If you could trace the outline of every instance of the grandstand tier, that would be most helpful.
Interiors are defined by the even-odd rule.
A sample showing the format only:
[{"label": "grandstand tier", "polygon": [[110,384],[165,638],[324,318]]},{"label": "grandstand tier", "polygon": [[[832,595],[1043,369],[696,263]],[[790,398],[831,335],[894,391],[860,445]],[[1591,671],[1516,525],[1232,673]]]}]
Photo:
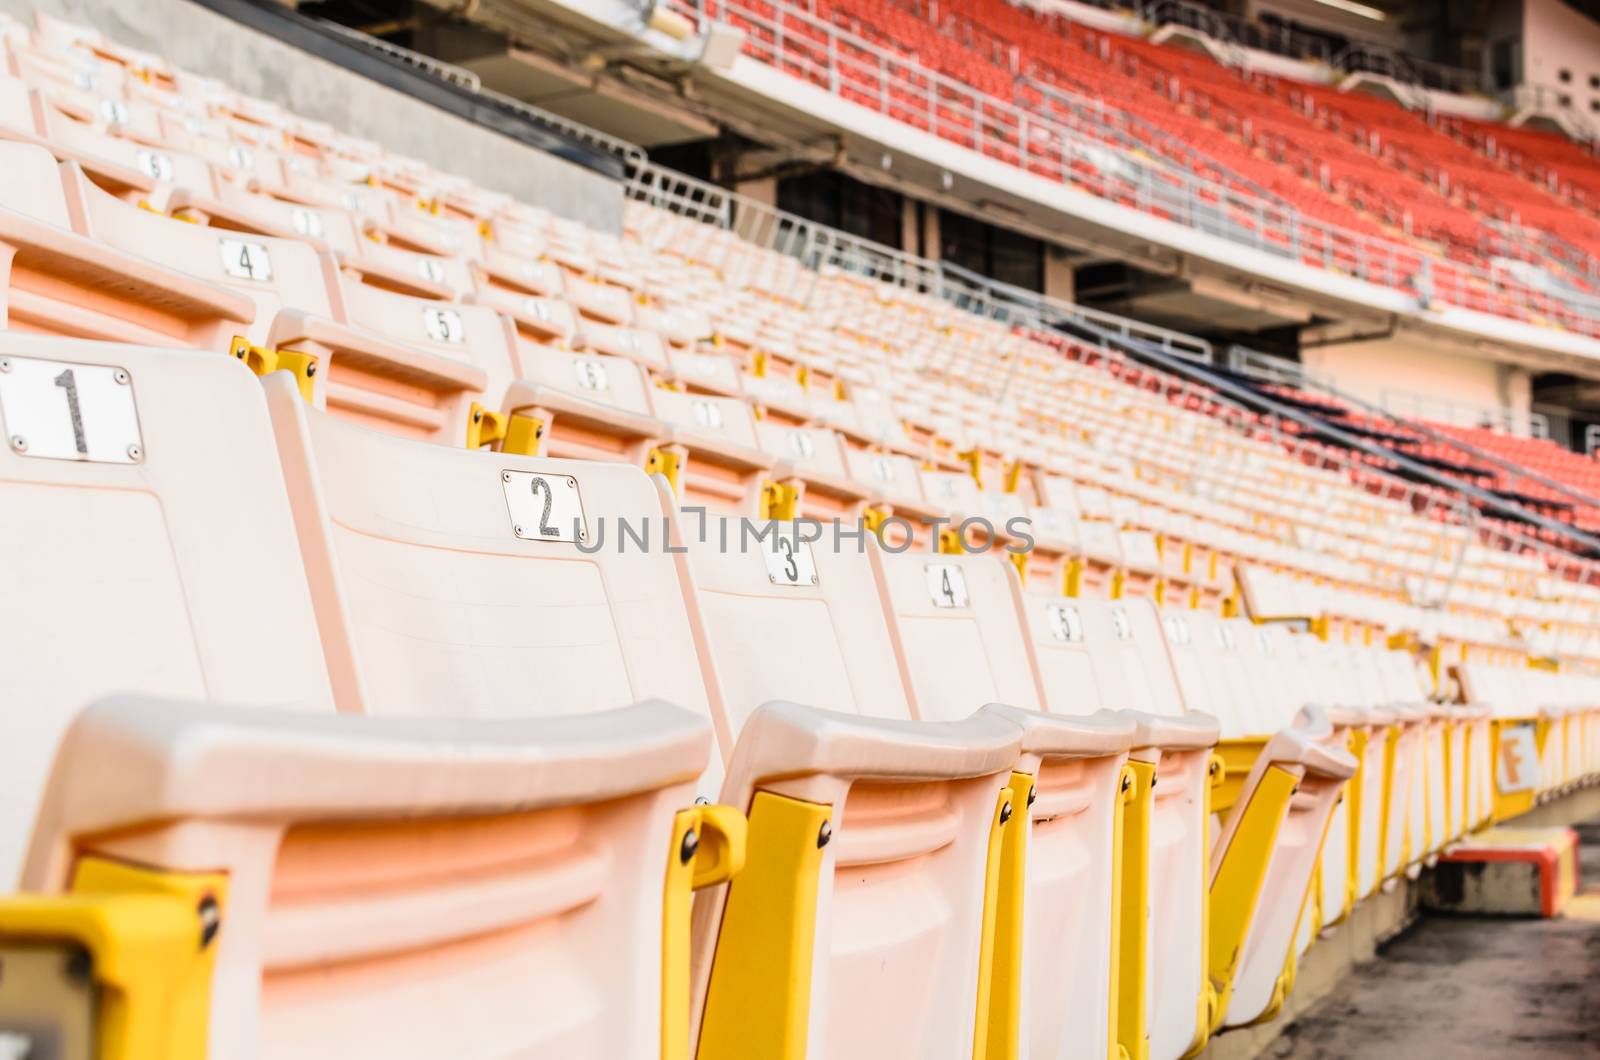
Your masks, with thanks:
[{"label": "grandstand tier", "polygon": [[[885,280],[785,246],[637,179],[618,233],[600,231],[253,98],[42,12],[0,34],[0,710],[0,1055],[244,1058],[401,1055],[722,1058],[1186,1058],[1229,1031],[1274,1020],[1317,941],[1463,837],[1600,778],[1600,573],[1554,522],[1488,491],[1559,502],[1533,472],[1590,489],[1574,468],[1498,436],[1394,424],[1305,389],[1245,384],[1049,321],[981,312],[908,274]],[[1148,127],[1229,144],[1228,173],[1464,270],[1481,267],[1488,220],[1436,188],[1430,165],[1488,199],[1528,174],[1491,166],[1467,139],[1135,43],[1071,31],[1065,67],[1023,48],[1068,24],[997,4],[934,23],[887,3],[849,0],[809,17],[999,93],[1024,64],[1042,101],[1128,89]],[[1391,135],[1393,179],[1360,183],[1372,161],[1347,133]],[[1572,202],[1531,196],[1521,224]],[[1465,460],[1445,435],[1501,454]],[[1567,505],[1580,534],[1600,506]]]}]

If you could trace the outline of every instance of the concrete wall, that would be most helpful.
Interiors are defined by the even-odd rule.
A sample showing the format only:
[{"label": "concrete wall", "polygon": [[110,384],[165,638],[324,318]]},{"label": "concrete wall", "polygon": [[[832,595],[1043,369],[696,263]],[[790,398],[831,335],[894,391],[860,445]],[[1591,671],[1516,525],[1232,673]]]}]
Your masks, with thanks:
[{"label": "concrete wall", "polygon": [[[1523,0],[1523,49],[1524,79],[1527,84],[1545,86],[1571,97],[1573,109],[1591,120],[1600,119],[1600,87],[1591,87],[1591,78],[1600,77],[1600,24],[1556,0]],[[1569,72],[1570,79],[1564,82],[1559,78],[1562,70]]]},{"label": "concrete wall", "polygon": [[1409,395],[1423,395],[1429,404],[1417,409],[1395,405],[1394,412],[1446,419],[1446,405],[1479,408],[1507,408],[1526,413],[1530,399],[1529,374],[1522,368],[1425,346],[1404,337],[1302,350],[1301,361],[1310,373],[1357,397],[1380,404],[1386,391]]},{"label": "concrete wall", "polygon": [[603,230],[621,230],[622,186],[606,177],[514,141],[264,35],[187,0],[0,0],[0,12],[31,24],[34,7],[96,28],[120,43],[162,55],[184,69],[215,78],[237,89],[432,165]]}]

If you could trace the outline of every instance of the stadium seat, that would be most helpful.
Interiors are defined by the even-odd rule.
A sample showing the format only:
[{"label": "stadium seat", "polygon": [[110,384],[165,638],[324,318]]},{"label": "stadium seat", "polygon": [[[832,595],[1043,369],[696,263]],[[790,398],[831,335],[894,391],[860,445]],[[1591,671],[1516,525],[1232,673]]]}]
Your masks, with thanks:
[{"label": "stadium seat", "polygon": [[[19,942],[43,949],[85,944],[107,989],[142,1004],[122,1041],[158,1055],[333,1057],[416,1050],[486,1056],[515,1051],[570,1055],[687,1056],[688,902],[692,883],[720,881],[738,867],[742,822],[689,806],[711,742],[704,718],[660,702],[613,711],[517,720],[339,716],[121,697],[85,710],[67,733],[45,798],[24,885],[42,896],[0,900],[0,941],[10,963]],[[267,670],[282,664],[282,656],[262,655]]]},{"label": "stadium seat", "polygon": [[[818,850],[817,829],[828,821],[827,841],[806,866],[805,893],[740,883],[696,912],[702,1001],[701,1056],[778,1055],[786,1042],[831,1055],[910,1049],[919,1055],[964,1055],[980,1031],[986,894],[993,889],[996,798],[1009,796],[1021,730],[1007,718],[970,710],[936,724],[914,721],[877,595],[867,543],[801,533],[804,523],[760,522],[686,511],[677,522],[690,616],[729,765],[723,800],[749,812],[755,824],[752,864],[792,855],[762,844],[763,825],[803,811],[809,833],[773,835]],[[817,934],[817,953],[751,953],[743,933],[770,916],[795,918],[794,931]]]},{"label": "stadium seat", "polygon": [[[1017,767],[1036,791],[1027,850],[1026,928],[1021,931],[1022,1027],[1028,1050],[1041,1056],[1080,1049],[1095,1053],[1109,1049],[1115,1032],[1120,936],[1117,926],[1124,896],[1118,885],[1124,871],[1120,858],[1123,804],[1131,796],[1132,774],[1124,785],[1124,765],[1139,728],[1136,720],[1101,710],[1094,700],[1076,701],[1072,689],[1041,690],[1041,668],[1024,624],[1023,601],[1015,568],[996,554],[941,554],[873,549],[872,557],[904,679],[918,717],[943,721],[964,716],[974,703],[1004,704],[1004,715],[1025,727],[1025,762]],[[1141,976],[1142,962],[1129,962],[1128,976]]]},{"label": "stadium seat", "polygon": [[0,682],[28,709],[9,712],[0,752],[6,814],[0,820],[0,875],[14,881],[53,753],[75,712],[91,700],[115,692],[290,706],[327,713],[332,703],[282,480],[258,386],[246,369],[222,356],[8,333],[0,340],[0,411],[11,443],[0,449],[0,524],[10,554],[30,559],[10,565],[7,618]]},{"label": "stadium seat", "polygon": [[[1225,776],[1216,806],[1223,824],[1211,864],[1211,979],[1218,996],[1217,1026],[1245,1026],[1275,1015],[1288,989],[1299,931],[1334,810],[1358,764],[1344,748],[1344,733],[1337,730],[1321,707],[1305,706],[1285,725],[1275,717],[1252,716],[1254,681],[1240,666],[1234,629],[1209,613],[1172,611],[1163,616],[1164,640],[1185,706],[1220,718]],[[1341,878],[1346,871],[1343,857],[1334,866]]]},{"label": "stadium seat", "polygon": [[93,232],[74,231],[75,204],[63,188],[61,167],[40,147],[0,142],[0,166],[8,175],[0,194],[0,249],[8,265],[6,286],[0,290],[0,319],[8,330],[155,345],[226,349],[232,336],[253,326],[258,308],[239,293],[93,238]]},{"label": "stadium seat", "polygon": [[[1220,733],[1216,717],[1186,713],[1161,637],[1157,610],[1146,601],[1119,601],[1080,597],[1056,601],[1056,616],[1044,615],[1053,643],[1047,649],[1036,619],[1030,624],[1042,669],[1081,675],[1087,667],[1103,704],[1130,712],[1139,727],[1129,756],[1135,782],[1125,835],[1122,933],[1117,1042],[1130,1056],[1179,1057],[1203,1046],[1210,1036],[1215,997],[1208,979],[1208,885],[1213,789],[1222,778],[1221,763],[1212,754]],[[1071,637],[1076,614],[1082,640],[1057,638],[1053,628],[1058,621]],[[1145,894],[1146,917],[1129,916]]]}]

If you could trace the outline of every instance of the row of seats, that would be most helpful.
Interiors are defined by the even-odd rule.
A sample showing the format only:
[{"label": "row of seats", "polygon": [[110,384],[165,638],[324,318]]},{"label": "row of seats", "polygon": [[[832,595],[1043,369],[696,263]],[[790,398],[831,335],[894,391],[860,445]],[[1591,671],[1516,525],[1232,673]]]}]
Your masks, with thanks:
[{"label": "row of seats", "polygon": [[[330,1049],[455,1021],[434,1005],[416,1019],[362,998],[377,959],[408,982],[418,946],[435,952],[429,987],[456,999],[518,935],[517,967],[572,974],[590,993],[589,1019],[544,1020],[576,1049],[638,1049],[617,1038],[647,996],[546,953],[529,926],[549,919],[563,951],[589,930],[617,932],[605,889],[654,892],[645,857],[698,788],[751,815],[748,865],[760,864],[802,808],[832,824],[813,894],[819,943],[809,1002],[831,1054],[913,1041],[919,1056],[972,1040],[985,883],[998,795],[1027,796],[1034,827],[1026,903],[1067,934],[1113,948],[1105,902],[1117,863],[1109,839],[1126,761],[1138,785],[1170,782],[1148,810],[1149,933],[1151,1055],[1177,1055],[1208,1028],[1193,1021],[1206,981],[1218,990],[1216,1026],[1252,1023],[1280,1003],[1286,969],[1313,922],[1299,907],[1322,854],[1321,924],[1473,822],[1466,783],[1446,801],[1446,760],[1485,784],[1488,743],[1475,718],[1428,707],[1405,652],[1348,648],[1208,612],[1024,593],[1012,566],[997,557],[887,551],[869,543],[723,550],[720,520],[702,535],[662,484],[619,464],[483,453],[383,434],[311,407],[288,371],[255,380],[235,361],[209,354],[7,335],[7,415],[20,397],[84,435],[92,454],[80,461],[11,451],[5,458],[9,510],[26,513],[7,536],[38,561],[7,683],[34,704],[7,756],[12,863],[39,792],[46,791],[21,881],[31,888],[60,888],[88,858],[229,873],[221,963],[263,976],[258,1002],[240,974],[218,978],[215,1048],[226,1054]],[[695,941],[706,1033],[755,1033],[722,1006],[778,985],[739,960],[740,935],[779,910],[741,907],[738,877],[724,897],[697,905]],[[1107,1009],[1108,969],[1063,976],[1061,934],[1027,932],[1026,1031],[1040,1048]],[[544,717],[557,740],[538,789],[460,774],[484,740],[523,738],[489,760],[530,755]],[[426,826],[385,821],[390,815],[518,814],[434,836],[428,864],[382,867]],[[1235,918],[1243,884],[1260,887],[1254,928],[1219,953],[1201,915],[1208,886]],[[1237,863],[1253,806],[1278,799],[1278,840],[1259,878]],[[680,553],[607,547],[605,522],[670,525]],[[1365,806],[1397,806],[1381,863],[1375,816],[1333,816],[1356,769],[1366,770]],[[1389,731],[1411,773],[1350,756],[1351,734]],[[1283,696],[1287,667],[1326,669],[1317,699],[1341,705],[1328,714]],[[568,898],[558,908],[487,899],[514,879],[522,893],[540,878]],[[489,910],[433,879],[457,858],[484,865],[472,883]],[[162,696],[295,706],[306,713],[172,707]],[[317,930],[370,886],[385,900],[333,934]],[[1573,716],[1573,767],[1589,769],[1593,733],[1586,714]],[[117,688],[142,696],[91,711],[67,731],[77,705]],[[423,937],[399,931],[392,914],[435,908]],[[77,429],[58,380],[70,372],[87,400]],[[1207,873],[1207,809],[1227,809]],[[1330,826],[1369,861],[1352,871],[1344,843],[1320,843]],[[43,772],[64,732],[66,745],[48,789]],[[654,952],[630,934],[630,962]],[[690,708],[627,707],[658,697]],[[442,762],[417,761],[437,740]],[[597,857],[631,866],[600,873]]]},{"label": "row of seats", "polygon": [[[1488,268],[1509,257],[1556,271],[1583,286],[1592,282],[1585,249],[1551,258],[1549,232],[1569,234],[1560,209],[1529,185],[1515,207],[1504,203],[1503,193],[1526,182],[1418,120],[1366,114],[1374,107],[1404,114],[1397,105],[1294,84],[1272,77],[1244,76],[1197,54],[1071,23],[1063,15],[995,2],[951,11],[877,0],[851,0],[796,8],[752,2],[703,5],[685,15],[720,19],[745,30],[747,54],[894,118],[1004,161],[1146,212],[1167,215],[1162,189],[1176,181],[1162,167],[1139,167],[1151,187],[1124,181],[1119,156],[1060,144],[1016,116],[1038,115],[1116,147],[1129,147],[1126,117],[1184,141],[1193,152],[1218,160],[1202,165],[1226,187],[1253,202],[1265,188],[1264,208],[1218,207],[1219,217],[1253,238],[1283,242],[1282,251],[1307,263],[1399,288],[1428,287],[1431,297],[1485,312],[1581,331],[1592,330],[1584,314],[1562,300]],[[1298,211],[1343,233],[1302,226],[1295,246],[1288,246],[1279,224],[1263,225],[1263,210],[1270,219]],[[1512,231],[1485,223],[1485,217],[1512,223]],[[1391,248],[1374,259],[1372,240]],[[1372,180],[1375,167],[1397,179]],[[1588,248],[1587,228],[1576,241]],[[1524,225],[1533,238],[1515,235]]]}]

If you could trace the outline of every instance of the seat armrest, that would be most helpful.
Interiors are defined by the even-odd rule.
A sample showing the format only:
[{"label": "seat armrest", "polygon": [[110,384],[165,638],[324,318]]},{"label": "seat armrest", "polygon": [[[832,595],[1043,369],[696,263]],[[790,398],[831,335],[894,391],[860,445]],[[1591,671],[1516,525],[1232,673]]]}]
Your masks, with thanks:
[{"label": "seat armrest", "polygon": [[1172,751],[1205,749],[1214,746],[1220,738],[1220,722],[1211,715],[1195,712],[1173,716],[1157,715],[1135,710],[1123,710],[1116,713],[1131,720],[1136,727],[1132,748],[1153,748]]},{"label": "seat armrest", "polygon": [[1045,757],[1098,757],[1129,751],[1139,729],[1134,720],[1114,711],[1100,710],[1090,715],[1077,716],[1045,713],[992,702],[982,707],[982,712],[997,715],[1022,730],[1021,751]]},{"label": "seat armrest", "polygon": [[1308,705],[1297,714],[1294,724],[1271,737],[1262,752],[1262,761],[1273,764],[1302,766],[1307,773],[1337,779],[1345,779],[1354,775],[1360,764],[1347,750],[1329,745],[1334,735],[1333,726],[1326,712],[1320,706]]},{"label": "seat armrest", "polygon": [[487,376],[483,369],[473,364],[393,341],[381,335],[343,324],[331,319],[292,309],[281,309],[275,317],[269,335],[269,344],[275,347],[294,347],[308,343],[317,344],[353,361],[403,366],[409,376],[434,389],[481,391],[487,388]]},{"label": "seat armrest", "polygon": [[396,718],[238,707],[121,696],[85,708],[69,729],[55,767],[38,832],[67,836],[160,819],[239,817],[330,820],[517,811],[607,800],[697,778],[710,758],[711,730],[706,718],[658,700],[591,714],[525,719]]},{"label": "seat armrest", "polygon": [[769,778],[826,775],[855,779],[907,780],[957,779],[990,775],[1013,765],[1021,748],[1022,730],[998,714],[980,712],[956,722],[928,722],[873,718],[776,701],[763,704],[745,721],[729,770],[729,779],[742,778],[752,785]]}]

